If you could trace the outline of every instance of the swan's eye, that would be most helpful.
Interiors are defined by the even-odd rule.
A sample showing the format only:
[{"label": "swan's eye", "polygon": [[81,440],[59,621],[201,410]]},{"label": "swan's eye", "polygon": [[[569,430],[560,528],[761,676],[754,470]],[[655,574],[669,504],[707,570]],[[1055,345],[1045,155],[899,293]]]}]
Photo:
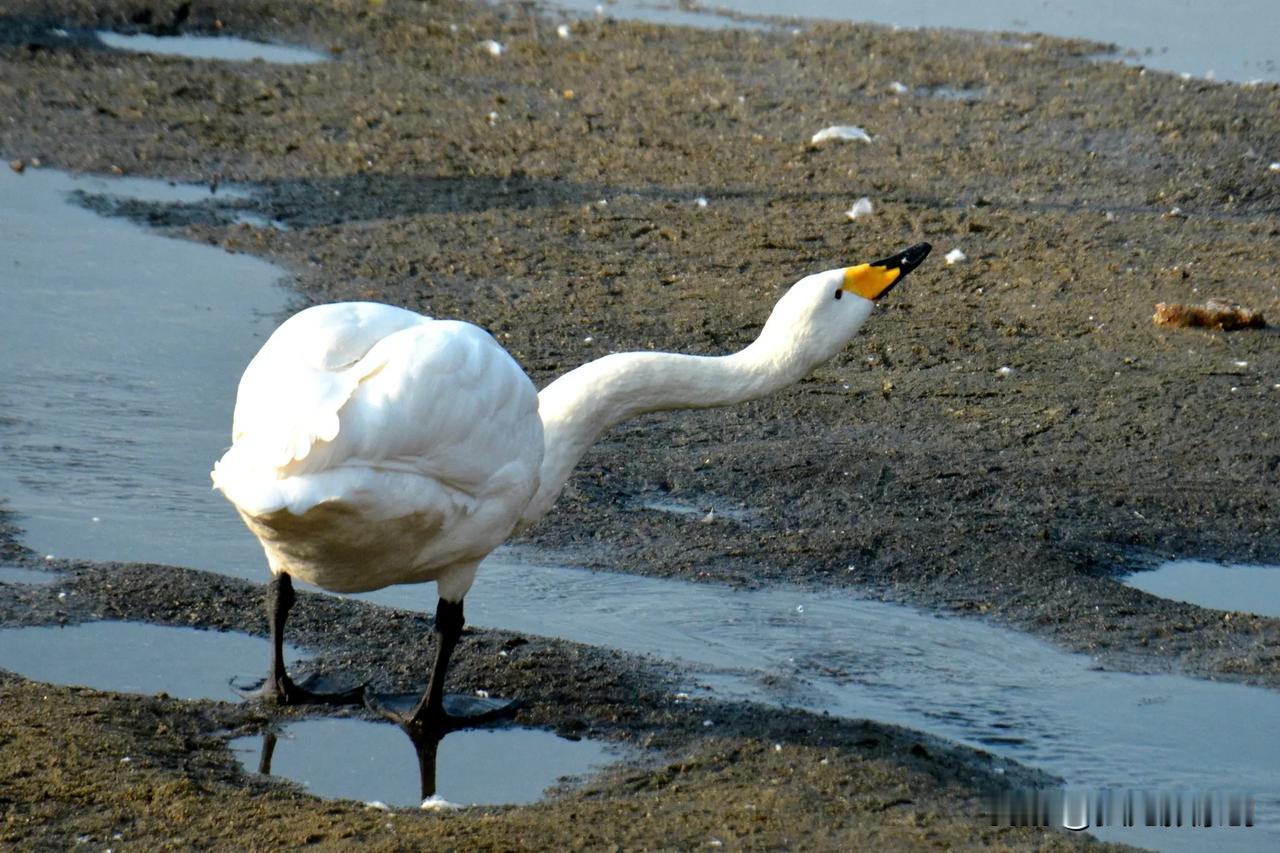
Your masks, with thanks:
[{"label": "swan's eye", "polygon": [[836,289],[834,293],[834,298],[837,300],[841,299],[843,294],[843,289]]}]

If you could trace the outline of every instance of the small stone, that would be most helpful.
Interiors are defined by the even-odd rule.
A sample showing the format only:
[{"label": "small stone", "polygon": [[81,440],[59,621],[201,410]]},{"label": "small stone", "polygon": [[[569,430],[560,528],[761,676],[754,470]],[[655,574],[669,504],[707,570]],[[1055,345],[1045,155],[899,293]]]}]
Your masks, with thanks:
[{"label": "small stone", "polygon": [[1225,331],[1266,327],[1266,320],[1260,311],[1247,308],[1227,299],[1209,299],[1204,304],[1157,303],[1152,321],[1157,325],[1184,327],[1199,327]]},{"label": "small stone", "polygon": [[26,165],[21,159],[14,159],[9,162],[9,167],[16,173],[20,174],[24,172]]}]

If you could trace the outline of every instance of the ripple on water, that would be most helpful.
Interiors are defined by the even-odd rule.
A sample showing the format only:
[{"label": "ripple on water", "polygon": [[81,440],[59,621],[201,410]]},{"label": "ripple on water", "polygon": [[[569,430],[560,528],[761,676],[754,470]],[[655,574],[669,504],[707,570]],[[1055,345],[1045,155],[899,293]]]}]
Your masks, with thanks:
[{"label": "ripple on water", "polygon": [[[221,248],[162,237],[129,221],[99,215],[71,201],[76,191],[167,204],[202,203],[214,198],[208,187],[134,178],[112,179],[28,168],[22,175],[0,169],[0,273],[0,364],[7,366],[6,382],[0,385],[0,491],[25,532],[25,542],[42,553],[100,560],[127,560],[225,569],[257,580],[266,577],[261,552],[226,501],[210,488],[208,470],[226,448],[238,377],[285,307],[286,293],[276,285],[284,271],[247,255],[232,255]],[[244,198],[243,189],[221,187],[217,197]]]}]

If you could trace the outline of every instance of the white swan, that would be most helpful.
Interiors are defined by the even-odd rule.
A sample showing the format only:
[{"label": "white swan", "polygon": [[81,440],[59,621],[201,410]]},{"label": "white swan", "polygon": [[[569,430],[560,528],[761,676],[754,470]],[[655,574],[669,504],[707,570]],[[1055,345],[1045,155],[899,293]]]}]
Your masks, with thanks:
[{"label": "white swan", "polygon": [[931,248],[923,242],[885,260],[811,275],[794,284],[776,305],[756,341],[738,353],[717,358],[642,351],[609,355],[573,370],[538,392],[525,373],[488,333],[468,323],[432,319],[392,306],[368,303],[327,304],[303,310],[280,326],[250,363],[240,382],[233,420],[233,445],[213,468],[212,478],[262,544],[273,576],[267,607],[275,653],[262,693],[277,702],[358,701],[359,690],[331,697],[309,692],[288,680],[281,653],[285,620],[293,600],[291,575],[335,592],[360,592],[400,583],[437,582],[436,661],[427,691],[413,713],[396,718],[408,727],[442,729],[454,724],[443,709],[443,683],[448,661],[463,627],[462,603],[481,560],[502,542],[548,512],[578,460],[606,429],[632,416],[660,410],[721,406],[761,397],[798,381],[845,346],[871,313],[874,302],[924,260]]}]

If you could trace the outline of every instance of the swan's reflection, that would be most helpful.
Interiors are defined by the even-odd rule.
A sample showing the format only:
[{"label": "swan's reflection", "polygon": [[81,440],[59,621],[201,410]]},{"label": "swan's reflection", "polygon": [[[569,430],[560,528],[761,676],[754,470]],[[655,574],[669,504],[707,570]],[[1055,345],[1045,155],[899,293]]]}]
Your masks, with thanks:
[{"label": "swan's reflection", "polygon": [[[406,806],[424,803],[435,807],[446,806],[445,800],[463,804],[514,804],[534,802],[561,777],[583,775],[609,762],[618,753],[610,745],[598,741],[565,739],[552,732],[499,723],[482,728],[396,734],[394,728],[384,723],[352,718],[329,717],[289,723],[281,729],[231,743],[246,769],[297,781],[314,795]],[[413,765],[416,760],[418,799],[414,800]],[[405,752],[405,737],[412,748],[413,760]]]},{"label": "swan's reflection", "polygon": [[[450,732],[415,735],[405,731],[414,748],[418,763],[419,770],[421,799],[425,801],[435,797],[437,788],[436,776],[439,744]],[[272,761],[279,738],[277,732],[267,731],[262,735],[262,745],[257,768],[258,773],[264,775],[272,775]]]}]

